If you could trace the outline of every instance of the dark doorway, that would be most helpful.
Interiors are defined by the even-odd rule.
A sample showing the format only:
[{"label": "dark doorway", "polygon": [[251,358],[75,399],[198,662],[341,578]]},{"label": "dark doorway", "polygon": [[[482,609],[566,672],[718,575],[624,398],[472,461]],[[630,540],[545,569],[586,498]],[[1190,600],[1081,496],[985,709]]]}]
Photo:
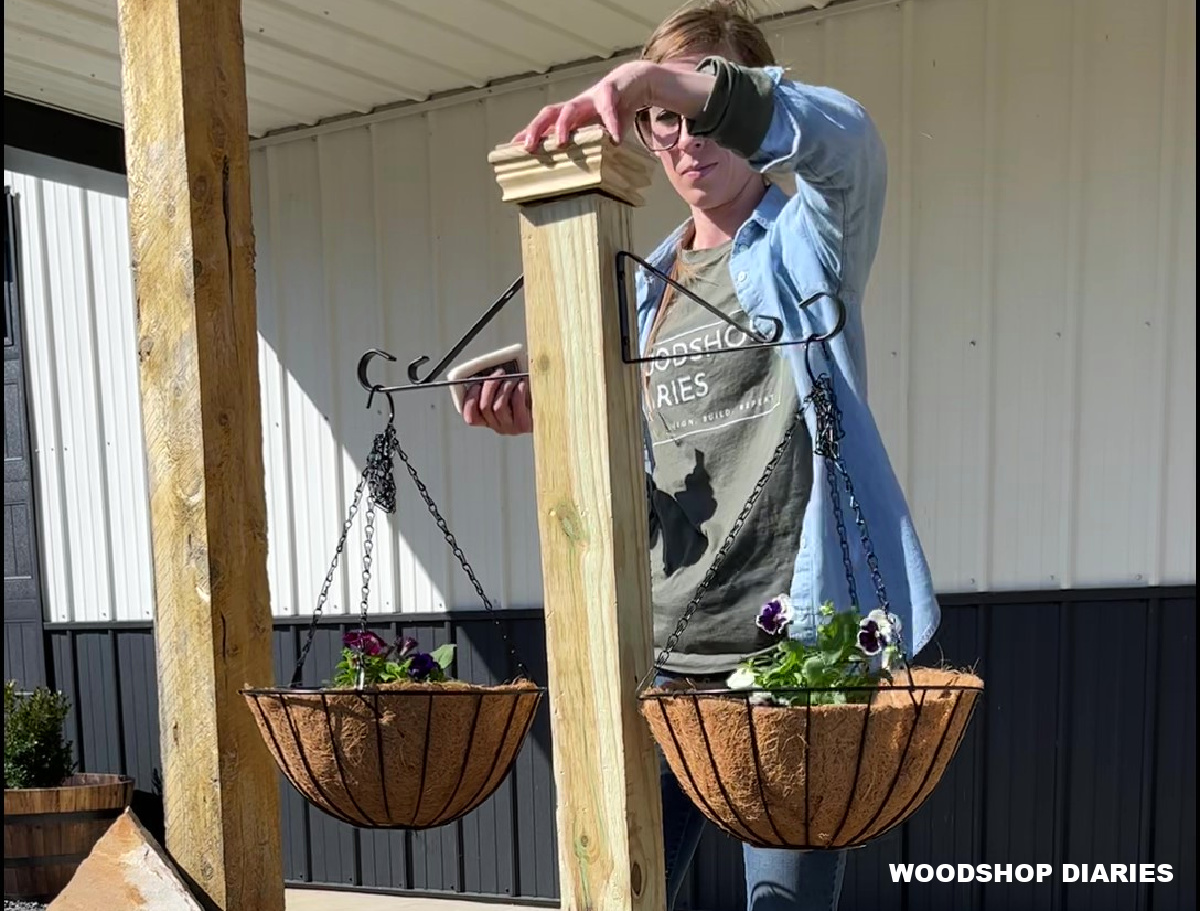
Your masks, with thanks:
[{"label": "dark doorway", "polygon": [[37,532],[36,495],[30,432],[19,272],[16,255],[17,245],[16,200],[5,186],[4,281],[4,605],[4,677],[18,680],[19,688],[27,690],[47,682],[43,628],[43,600]]}]

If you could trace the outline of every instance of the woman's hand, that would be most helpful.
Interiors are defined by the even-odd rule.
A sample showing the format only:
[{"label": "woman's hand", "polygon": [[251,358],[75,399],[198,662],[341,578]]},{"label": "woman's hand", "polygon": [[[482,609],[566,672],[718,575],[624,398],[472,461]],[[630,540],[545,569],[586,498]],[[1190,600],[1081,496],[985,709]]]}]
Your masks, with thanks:
[{"label": "woman's hand", "polygon": [[497,368],[488,379],[468,387],[464,395],[462,412],[465,423],[473,427],[488,427],[501,435],[518,435],[532,432],[532,403],[527,379],[504,379],[505,374],[502,368]]},{"label": "woman's hand", "polygon": [[639,60],[621,64],[592,86],[572,99],[544,107],[525,128],[516,134],[512,141],[523,145],[527,152],[533,152],[552,128],[557,145],[564,146],[572,132],[599,122],[616,142],[621,142],[631,126],[636,112],[643,107],[659,105],[686,116],[693,116],[701,110],[715,81],[713,77],[696,73],[694,66],[687,64],[657,64]]},{"label": "woman's hand", "polygon": [[648,78],[654,65],[643,61],[634,61],[617,67],[592,86],[571,100],[545,106],[525,128],[514,137],[513,142],[522,142],[526,151],[534,152],[552,126],[557,144],[561,146],[575,130],[600,122],[615,141],[620,142],[636,111],[648,103]]}]

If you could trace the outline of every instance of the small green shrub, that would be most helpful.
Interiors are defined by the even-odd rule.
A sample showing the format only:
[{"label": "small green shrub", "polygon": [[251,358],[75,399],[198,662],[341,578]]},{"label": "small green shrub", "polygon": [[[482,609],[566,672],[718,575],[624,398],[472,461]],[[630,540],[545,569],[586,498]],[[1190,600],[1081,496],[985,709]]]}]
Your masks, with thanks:
[{"label": "small green shrub", "polygon": [[63,726],[71,705],[63,695],[43,686],[28,694],[19,694],[16,680],[5,682],[4,697],[4,772],[6,789],[53,787],[60,785],[75,770],[71,743],[65,740]]}]

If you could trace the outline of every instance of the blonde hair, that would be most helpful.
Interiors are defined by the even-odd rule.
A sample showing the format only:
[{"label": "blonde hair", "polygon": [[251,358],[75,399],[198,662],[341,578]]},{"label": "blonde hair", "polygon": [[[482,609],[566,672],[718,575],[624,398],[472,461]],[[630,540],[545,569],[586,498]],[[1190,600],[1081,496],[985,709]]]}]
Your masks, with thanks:
[{"label": "blonde hair", "polygon": [[[641,58],[656,63],[687,57],[717,55],[744,66],[763,67],[775,65],[774,53],[764,34],[756,23],[754,4],[748,0],[700,0],[682,7],[662,22],[644,43]],[[670,275],[674,281],[681,282],[687,277],[681,254],[694,242],[695,225],[690,219],[677,243]],[[667,284],[647,340],[647,351],[651,350],[663,320],[676,295],[675,289]],[[653,364],[648,364],[645,374],[645,392],[649,393],[650,377]]]},{"label": "blonde hair", "polygon": [[642,59],[657,63],[690,56],[719,55],[746,66],[761,67],[775,65],[774,54],[765,36],[756,23],[754,4],[748,0],[702,0],[683,6],[661,23],[646,41],[642,50]]}]

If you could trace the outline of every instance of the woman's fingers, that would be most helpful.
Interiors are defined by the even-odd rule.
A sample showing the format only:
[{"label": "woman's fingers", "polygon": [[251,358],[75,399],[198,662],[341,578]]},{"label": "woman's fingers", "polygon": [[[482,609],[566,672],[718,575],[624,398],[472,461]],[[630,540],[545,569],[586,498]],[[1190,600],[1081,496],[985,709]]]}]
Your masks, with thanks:
[{"label": "woman's fingers", "polygon": [[513,143],[522,143],[526,151],[533,152],[542,141],[552,125],[559,146],[565,144],[573,132],[584,126],[600,122],[615,141],[620,142],[629,127],[634,108],[638,105],[648,103],[646,75],[650,64],[643,62],[632,62],[621,65],[573,99],[543,107],[525,129],[514,136]]},{"label": "woman's fingers", "polygon": [[501,435],[518,435],[532,432],[533,421],[531,407],[531,399],[527,380],[504,379],[504,371],[498,369],[487,379],[468,387],[464,395],[462,415],[466,424],[473,427],[486,427]]},{"label": "woman's fingers", "polygon": [[556,142],[560,147],[565,144],[568,137],[573,130],[573,123],[576,116],[577,100],[572,100],[561,107],[557,116],[554,129]]},{"label": "woman's fingers", "polygon": [[513,142],[522,144],[527,152],[534,152],[552,129],[556,144],[560,146],[567,144],[572,134],[581,127],[600,122],[614,138],[619,138],[621,131],[621,121],[616,93],[612,86],[600,86],[595,96],[592,90],[569,101],[543,108],[527,126],[514,137]]},{"label": "woman's fingers", "polygon": [[479,418],[482,423],[498,434],[512,435],[520,432],[513,410],[513,397],[518,381],[514,379],[506,379],[504,370],[498,367],[483,384],[478,401]]},{"label": "woman's fingers", "polygon": [[482,391],[482,384],[472,384],[465,389],[462,411],[463,419],[468,426],[475,427],[485,426],[479,402]]},{"label": "woman's fingers", "polygon": [[492,409],[494,421],[494,428],[499,434],[512,435],[517,432],[513,411],[512,402],[513,394],[517,381],[509,379],[503,381],[494,401]]},{"label": "woman's fingers", "polygon": [[488,379],[484,379],[480,387],[479,405],[481,410],[485,412],[490,410],[496,394],[498,390],[498,384],[494,378],[503,375],[502,369],[497,368],[490,374]]},{"label": "woman's fingers", "polygon": [[558,145],[563,147],[569,140],[571,135],[580,128],[595,122],[597,118],[597,111],[595,101],[589,94],[584,94],[562,105],[555,123],[555,137]]},{"label": "woman's fingers", "polygon": [[512,397],[512,411],[515,427],[517,433],[531,433],[533,429],[533,421],[531,407],[531,400],[527,379],[522,379],[517,384]]},{"label": "woman's fingers", "polygon": [[602,83],[595,88],[593,99],[595,111],[604,127],[615,142],[620,143],[622,136],[622,120],[619,110],[619,99],[616,91],[610,83]]},{"label": "woman's fingers", "polygon": [[527,152],[533,152],[541,142],[549,126],[556,121],[563,105],[557,104],[544,107],[527,126],[523,132],[523,144]]},{"label": "woman's fingers", "polygon": [[500,432],[495,412],[496,401],[502,390],[503,384],[502,378],[504,374],[503,368],[497,368],[490,374],[491,378],[484,381],[479,400],[479,406],[481,417],[485,425],[495,431]]}]

